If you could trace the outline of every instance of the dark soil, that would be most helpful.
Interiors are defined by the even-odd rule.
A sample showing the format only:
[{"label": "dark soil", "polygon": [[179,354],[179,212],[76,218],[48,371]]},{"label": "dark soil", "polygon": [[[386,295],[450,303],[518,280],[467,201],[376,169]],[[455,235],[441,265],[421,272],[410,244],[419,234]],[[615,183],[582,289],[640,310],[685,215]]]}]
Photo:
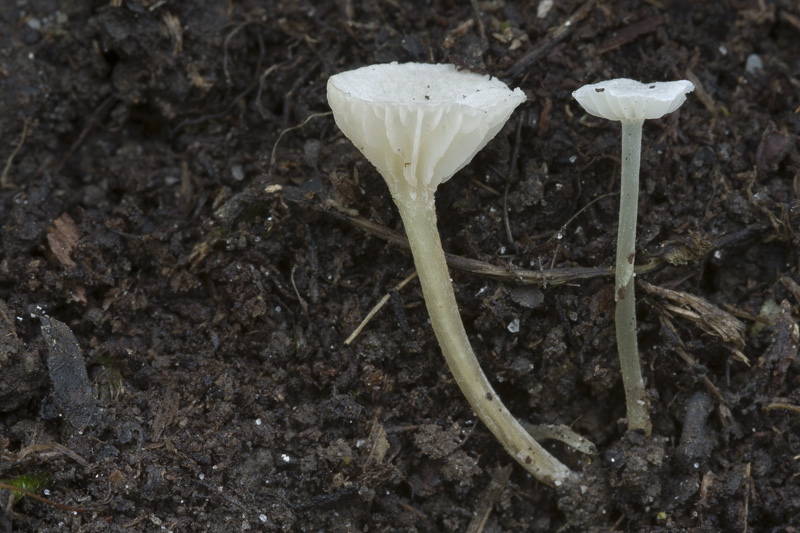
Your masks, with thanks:
[{"label": "dark soil", "polygon": [[[587,531],[800,531],[800,363],[797,358],[800,279],[800,6],[792,0],[636,1],[476,2],[438,1],[333,2],[104,0],[100,1],[11,0],[0,2],[0,225],[0,480],[16,480],[68,510],[0,489],[0,531]],[[336,128],[326,103],[326,80],[335,73],[375,62],[451,62],[494,74],[530,96],[494,141],[438,193],[437,207],[445,250],[459,257],[451,272],[465,323],[482,366],[513,413],[530,423],[566,424],[598,446],[590,457],[550,440],[547,448],[583,475],[584,487],[561,493],[532,479],[477,421],[448,372],[432,334],[417,281],[394,288],[414,270],[397,213],[381,178]],[[615,77],[655,80],[690,79],[697,87],[679,111],[645,125],[638,244],[639,341],[654,425],[653,437],[627,432],[614,335],[612,276],[618,201],[620,125],[586,115],[570,95],[581,85]],[[390,299],[351,343],[344,342],[384,294]]]}]

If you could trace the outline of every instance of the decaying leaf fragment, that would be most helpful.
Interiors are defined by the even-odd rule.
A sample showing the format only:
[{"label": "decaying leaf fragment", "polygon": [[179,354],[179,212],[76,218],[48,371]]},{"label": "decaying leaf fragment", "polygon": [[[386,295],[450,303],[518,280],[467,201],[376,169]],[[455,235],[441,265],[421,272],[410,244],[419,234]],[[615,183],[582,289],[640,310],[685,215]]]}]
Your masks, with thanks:
[{"label": "decaying leaf fragment", "polygon": [[786,384],[786,374],[792,362],[798,355],[798,345],[800,345],[800,332],[797,324],[791,314],[791,306],[787,300],[782,300],[780,307],[780,312],[771,343],[763,356],[759,358],[759,365],[766,367],[759,375],[763,377],[758,384],[759,392],[766,396],[765,400],[770,400],[775,396],[780,395]]},{"label": "decaying leaf fragment", "polygon": [[53,225],[47,228],[47,238],[50,249],[58,261],[63,265],[69,267],[73,267],[77,266],[71,257],[71,253],[77,245],[80,239],[80,233],[75,221],[66,213],[64,213],[53,221]]},{"label": "decaying leaf fragment", "polygon": [[678,266],[687,264],[690,262],[699,260],[706,256],[715,246],[715,243],[703,235],[698,233],[690,233],[684,240],[666,243],[662,244],[662,249],[660,255],[662,259],[672,265]]},{"label": "decaying leaf fragment", "polygon": [[46,342],[48,354],[46,362],[53,387],[53,397],[65,420],[79,432],[83,431],[88,425],[95,414],[96,404],[80,347],[74,335],[68,326],[62,322],[45,315],[40,315],[42,334]]},{"label": "decaying leaf fragment", "polygon": [[723,341],[731,344],[738,348],[744,347],[745,341],[745,326],[740,320],[701,297],[684,292],[662,288],[642,281],[641,285],[647,293],[667,300],[677,305],[666,304],[663,308],[677,315],[692,321],[706,333],[718,337]]}]

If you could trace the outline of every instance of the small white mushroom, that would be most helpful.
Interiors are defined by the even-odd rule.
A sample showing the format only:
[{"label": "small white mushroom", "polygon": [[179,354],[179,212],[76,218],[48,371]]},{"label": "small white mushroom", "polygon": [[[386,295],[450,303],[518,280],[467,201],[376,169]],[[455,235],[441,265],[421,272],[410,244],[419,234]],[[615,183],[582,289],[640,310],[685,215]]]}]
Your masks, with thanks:
[{"label": "small white mushroom", "polygon": [[648,435],[651,429],[639,359],[636,331],[635,297],[633,280],[642,130],[644,120],[660,118],[681,106],[686,99],[686,94],[694,90],[694,85],[687,80],[668,82],[642,83],[630,79],[616,79],[583,86],[572,95],[586,111],[595,116],[621,122],[622,126],[621,195],[616,261],[615,298],[617,302],[615,317],[618,348],[626,394],[628,429],[644,429]]},{"label": "small white mushroom", "polygon": [[520,89],[512,91],[500,80],[460,70],[452,65],[402,64],[393,63],[365,67],[332,76],[328,82],[328,100],[339,128],[381,173],[399,210],[407,234],[432,326],[454,378],[475,412],[515,459],[539,480],[558,487],[576,479],[575,475],[534,440],[504,406],[481,369],[462,324],[437,228],[434,201],[436,188],[462,168],[498,133],[516,107],[526,99]]},{"label": "small white mushroom", "polygon": [[667,82],[642,83],[634,80],[621,78],[584,86],[573,92],[573,96],[587,112],[598,117],[616,121],[642,121],[648,119],[658,119],[680,107],[686,99],[686,95],[694,90],[694,85],[686,80]]}]

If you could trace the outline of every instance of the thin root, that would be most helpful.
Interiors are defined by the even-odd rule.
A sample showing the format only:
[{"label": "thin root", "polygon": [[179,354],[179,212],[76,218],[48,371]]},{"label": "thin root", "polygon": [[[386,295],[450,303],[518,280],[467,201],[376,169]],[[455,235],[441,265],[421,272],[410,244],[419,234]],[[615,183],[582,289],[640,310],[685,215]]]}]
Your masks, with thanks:
[{"label": "thin root", "polygon": [[90,511],[91,509],[83,507],[73,507],[50,500],[25,489],[6,483],[0,483],[0,489],[11,490],[9,491],[20,493],[42,503],[67,511],[76,513],[80,512],[81,513]]},{"label": "thin root", "polygon": [[307,117],[299,124],[283,130],[278,137],[272,149],[269,167],[267,171],[267,175],[271,175],[272,168],[276,160],[276,152],[279,143],[285,134],[291,131],[302,128],[304,126],[313,119],[334,114],[330,110],[329,112],[315,113]]},{"label": "thin root", "polygon": [[16,147],[9,157],[4,168],[1,176],[0,177],[0,188],[5,189],[17,189],[16,185],[7,178],[12,164],[15,157],[23,145],[26,138],[30,119],[26,119],[23,126],[23,130],[21,134],[20,139]]}]

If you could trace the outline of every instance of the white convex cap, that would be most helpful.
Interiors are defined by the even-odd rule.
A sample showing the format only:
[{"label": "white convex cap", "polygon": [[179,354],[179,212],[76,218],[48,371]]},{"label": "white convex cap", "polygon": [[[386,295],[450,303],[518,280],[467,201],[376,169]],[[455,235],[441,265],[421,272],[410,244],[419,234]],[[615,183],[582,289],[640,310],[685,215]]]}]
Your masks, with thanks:
[{"label": "white convex cap", "polygon": [[511,90],[505,83],[487,76],[459,70],[453,65],[445,64],[391,63],[369,66],[331,76],[327,85],[328,101],[338,126],[385,178],[396,200],[400,199],[395,193],[403,193],[413,200],[419,192],[432,203],[435,189],[467,164],[500,130],[516,107],[527,99],[520,89]]},{"label": "white convex cap", "polygon": [[640,121],[659,118],[677,109],[686,99],[686,94],[694,90],[694,85],[688,80],[665,82],[642,83],[634,80],[622,78],[586,85],[573,92],[573,96],[584,109],[591,114],[606,119],[620,121]]}]

